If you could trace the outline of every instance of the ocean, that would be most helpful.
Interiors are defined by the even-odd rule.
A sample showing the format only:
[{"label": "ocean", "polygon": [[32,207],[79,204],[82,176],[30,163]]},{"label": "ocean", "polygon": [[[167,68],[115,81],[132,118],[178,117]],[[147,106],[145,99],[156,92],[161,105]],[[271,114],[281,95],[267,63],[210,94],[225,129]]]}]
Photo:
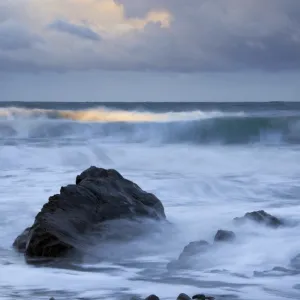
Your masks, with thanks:
[{"label": "ocean", "polygon": [[[87,300],[106,299],[127,300],[134,296],[144,297],[155,293],[162,299],[175,299],[180,292],[192,295],[202,293],[220,299],[263,300],[300,299],[300,272],[290,266],[291,259],[300,253],[299,233],[300,229],[300,103],[273,102],[263,103],[86,103],[0,102],[0,227],[0,299],[76,299]],[[93,259],[87,254],[82,262],[64,266],[35,266],[26,264],[24,257],[13,250],[12,244],[17,235],[32,224],[35,216],[50,196],[59,192],[60,187],[75,182],[76,176],[91,165],[118,170],[122,175],[140,185],[144,190],[154,193],[164,204],[166,214],[171,226],[157,228],[144,236],[125,243],[121,241],[114,245],[104,245],[96,250],[98,259]],[[218,229],[234,230],[238,238],[238,243],[225,245],[202,256],[196,257],[194,265],[188,269],[169,272],[165,266],[172,260],[177,258],[185,246],[192,241],[205,240],[211,242]],[[237,227],[232,220],[254,210],[262,210],[286,220],[289,225],[276,230],[252,223]]]}]

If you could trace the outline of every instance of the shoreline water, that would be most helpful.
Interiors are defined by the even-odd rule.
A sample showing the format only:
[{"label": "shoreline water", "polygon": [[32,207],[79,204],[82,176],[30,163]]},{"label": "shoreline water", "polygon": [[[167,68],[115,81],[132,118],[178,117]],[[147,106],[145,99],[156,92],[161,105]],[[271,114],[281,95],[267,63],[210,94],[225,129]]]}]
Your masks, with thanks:
[{"label": "shoreline water", "polygon": [[[276,267],[288,268],[290,260],[300,252],[298,240],[299,222],[299,183],[300,173],[297,164],[300,158],[298,141],[288,132],[290,140],[282,139],[282,127],[269,126],[269,135],[259,135],[256,128],[256,140],[244,139],[238,143],[226,143],[220,138],[212,142],[193,143],[185,138],[190,134],[191,138],[199,137],[202,120],[169,122],[167,126],[150,126],[141,122],[110,122],[68,121],[27,114],[1,117],[0,143],[1,191],[0,203],[1,221],[1,254],[0,285],[2,292],[0,299],[10,300],[15,298],[35,300],[53,297],[57,300],[68,299],[125,299],[132,295],[146,296],[155,293],[162,299],[170,300],[183,292],[189,295],[200,293],[216,296],[227,295],[227,299],[253,300],[258,299],[271,300],[300,299],[299,275],[286,274],[274,271],[258,277],[256,272],[269,271]],[[165,231],[133,244],[108,248],[105,253],[112,252],[110,260],[91,265],[88,257],[78,270],[51,268],[36,268],[26,265],[22,257],[15,253],[11,247],[13,240],[32,220],[50,195],[57,193],[60,187],[74,181],[74,176],[90,165],[117,169],[144,189],[157,195],[163,201],[169,221],[175,225],[172,231]],[[261,209],[295,222],[295,226],[271,232],[263,227],[246,226],[235,232],[245,238],[240,246],[233,249],[226,247],[221,251],[208,254],[205,260],[198,259],[194,270],[167,277],[166,266],[169,261],[178,257],[184,246],[193,241],[203,239],[211,241],[213,234],[220,228],[232,229],[231,220],[248,212]],[[287,110],[270,106],[265,110],[256,103],[249,109],[240,107],[238,111],[246,115],[261,114],[270,119],[277,116],[286,122],[286,128],[298,136],[297,126],[300,109],[292,108]],[[184,112],[187,117],[190,111],[165,102],[163,109],[153,109],[155,114],[164,110],[171,113],[175,111]],[[223,123],[230,138],[239,126],[235,119],[228,130],[229,123]],[[40,109],[52,109],[75,110],[70,105],[59,109],[56,103],[46,108],[40,103]],[[115,255],[123,255],[122,262],[115,260]],[[178,140],[178,132],[183,129],[182,138]],[[211,123],[215,118],[208,109]],[[215,127],[208,127],[216,137]],[[226,114],[220,107],[215,110]],[[31,110],[23,103],[23,109]],[[0,104],[0,111],[5,107]],[[134,112],[139,110],[135,105]],[[111,107],[103,108],[112,111]],[[198,111],[206,110],[198,107]]]}]

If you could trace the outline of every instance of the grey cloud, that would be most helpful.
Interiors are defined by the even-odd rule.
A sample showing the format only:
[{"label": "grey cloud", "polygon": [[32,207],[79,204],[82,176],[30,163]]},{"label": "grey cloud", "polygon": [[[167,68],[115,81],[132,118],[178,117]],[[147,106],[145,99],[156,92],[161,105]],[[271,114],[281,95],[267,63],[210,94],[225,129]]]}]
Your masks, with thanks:
[{"label": "grey cloud", "polygon": [[244,69],[254,69],[275,70],[300,68],[300,1],[290,0],[249,0],[245,1],[235,0],[196,0],[168,0],[115,0],[118,4],[123,4],[127,17],[141,17],[154,9],[168,10],[172,14],[173,20],[169,30],[158,29],[154,31],[150,26],[139,39],[137,48],[144,52],[148,60],[156,61],[156,68],[183,71],[223,70]]},{"label": "grey cloud", "polygon": [[42,39],[31,33],[19,24],[15,22],[9,20],[1,23],[0,24],[0,49],[3,50],[11,50],[9,51],[23,49],[32,47],[33,45],[37,43],[42,42]]},{"label": "grey cloud", "polygon": [[[274,71],[300,69],[300,0],[155,0],[113,0],[117,3],[123,5],[126,16],[132,18],[143,18],[149,12],[162,10],[170,12],[172,17],[170,28],[162,28],[159,23],[149,22],[143,30],[135,30],[102,40],[100,35],[84,24],[78,25],[62,19],[54,20],[47,28],[57,32],[68,33],[62,37],[47,30],[42,31],[44,43],[39,47],[39,38],[30,33],[26,26],[26,22],[22,25],[8,21],[23,19],[20,11],[5,10],[0,7],[0,69],[10,70],[35,71],[49,70],[58,72],[73,70],[101,69],[110,70],[142,70],[196,72],[207,71],[233,71],[243,69],[249,70],[258,69],[269,71]],[[84,40],[93,41],[101,41],[101,43],[85,43]],[[72,43],[72,55],[70,55],[69,41]]]},{"label": "grey cloud", "polygon": [[81,38],[95,41],[99,41],[101,39],[100,35],[95,32],[88,27],[83,25],[78,25],[62,20],[56,20],[48,26],[48,28],[73,35],[74,35]]}]

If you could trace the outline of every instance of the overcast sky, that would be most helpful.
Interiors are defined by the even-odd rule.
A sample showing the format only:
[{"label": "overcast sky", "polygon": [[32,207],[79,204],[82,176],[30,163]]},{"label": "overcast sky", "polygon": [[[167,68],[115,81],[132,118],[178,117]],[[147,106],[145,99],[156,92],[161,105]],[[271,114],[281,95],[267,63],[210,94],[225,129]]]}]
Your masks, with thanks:
[{"label": "overcast sky", "polygon": [[[160,101],[169,100],[165,97],[187,98],[190,91],[190,101],[220,101],[223,96],[240,100],[250,98],[259,101],[269,97],[295,101],[300,93],[300,0],[12,0],[0,0],[0,100],[25,100],[40,101],[46,99],[52,101],[72,100],[71,96],[80,102],[79,94],[86,97],[82,101],[105,101],[142,100],[143,90]],[[122,94],[117,94],[116,87],[122,90]],[[137,84],[133,84],[130,79],[135,80]]]}]

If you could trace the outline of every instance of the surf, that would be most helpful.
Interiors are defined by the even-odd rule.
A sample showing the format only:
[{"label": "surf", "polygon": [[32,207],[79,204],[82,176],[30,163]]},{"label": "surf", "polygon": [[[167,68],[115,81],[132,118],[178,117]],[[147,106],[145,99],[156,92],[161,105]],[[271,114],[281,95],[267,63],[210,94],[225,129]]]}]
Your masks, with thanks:
[{"label": "surf", "polygon": [[124,142],[148,142],[162,144],[192,144],[196,145],[211,144],[251,144],[255,143],[274,144],[300,144],[300,115],[294,114],[287,115],[257,114],[242,112],[206,111],[197,110],[189,111],[182,111],[154,112],[142,110],[129,110],[111,109],[104,107],[76,110],[64,110],[33,108],[8,107],[0,109],[0,137],[5,138],[63,138],[67,137],[80,138],[93,138]]}]

